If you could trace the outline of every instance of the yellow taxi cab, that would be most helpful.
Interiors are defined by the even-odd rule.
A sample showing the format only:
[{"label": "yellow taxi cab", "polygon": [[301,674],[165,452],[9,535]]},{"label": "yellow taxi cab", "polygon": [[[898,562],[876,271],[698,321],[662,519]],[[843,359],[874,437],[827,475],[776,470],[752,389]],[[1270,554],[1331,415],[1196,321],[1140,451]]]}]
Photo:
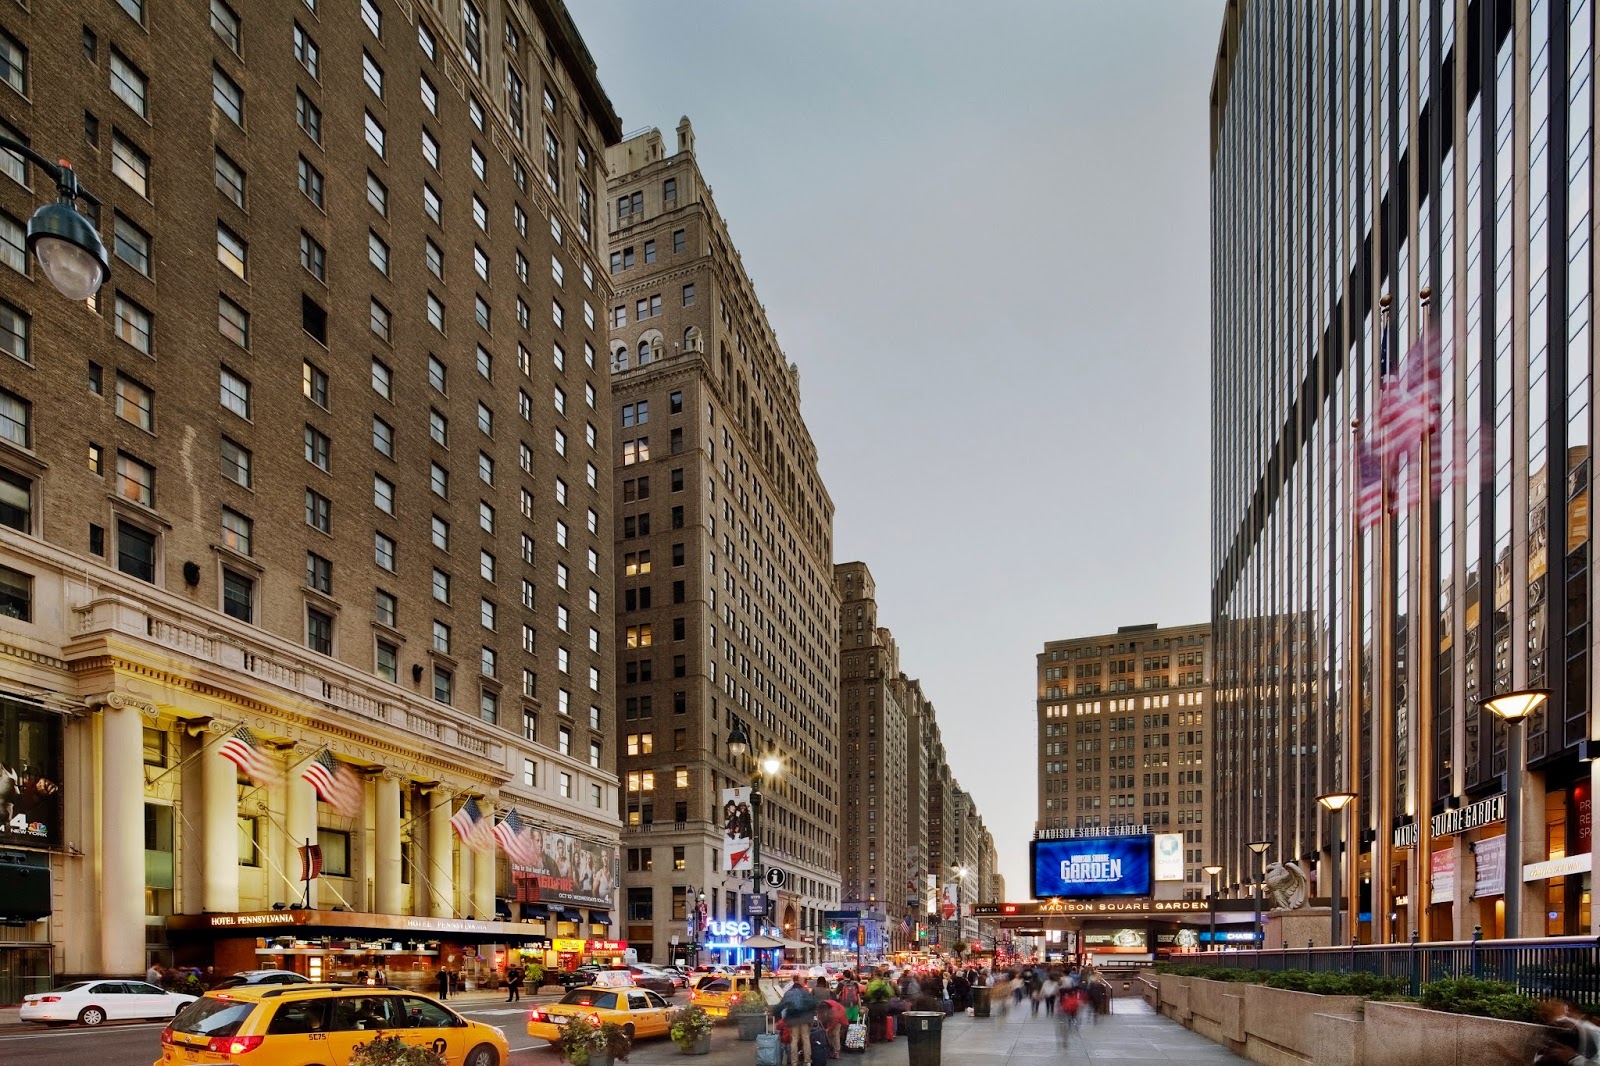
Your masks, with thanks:
[{"label": "yellow taxi cab", "polygon": [[448,1066],[504,1066],[511,1051],[500,1029],[468,1020],[428,996],[393,988],[334,984],[293,984],[269,986],[246,986],[210,991],[184,1009],[161,1034],[162,1054],[153,1066],[213,1066],[347,1066],[356,1048],[378,1037],[397,1037],[409,1044],[428,1047],[442,1056]]},{"label": "yellow taxi cab", "polygon": [[747,997],[765,1005],[765,997],[757,987],[753,974],[711,974],[691,990],[691,1004],[702,1007],[712,1018],[726,1018],[734,1004]]},{"label": "yellow taxi cab", "polygon": [[666,1035],[670,1027],[668,1020],[669,1005],[660,995],[650,990],[624,985],[619,987],[588,986],[569,991],[559,1002],[533,1009],[528,1016],[526,1031],[530,1035],[555,1043],[562,1026],[575,1016],[586,1016],[596,1023],[616,1023],[634,1039]]}]

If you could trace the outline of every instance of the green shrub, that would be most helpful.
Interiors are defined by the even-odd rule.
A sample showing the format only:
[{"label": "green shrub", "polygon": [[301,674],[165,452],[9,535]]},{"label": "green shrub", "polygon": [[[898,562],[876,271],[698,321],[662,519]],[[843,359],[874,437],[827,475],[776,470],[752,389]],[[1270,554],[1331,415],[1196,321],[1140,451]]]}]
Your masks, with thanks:
[{"label": "green shrub", "polygon": [[1420,1001],[1422,1006],[1432,1010],[1509,1020],[1531,1022],[1536,1021],[1537,999],[1519,993],[1510,983],[1465,977],[1440,979],[1423,987]]},{"label": "green shrub", "polygon": [[444,1058],[430,1047],[410,1044],[398,1036],[388,1037],[379,1036],[366,1043],[356,1045],[350,1058],[350,1066],[444,1066]]}]

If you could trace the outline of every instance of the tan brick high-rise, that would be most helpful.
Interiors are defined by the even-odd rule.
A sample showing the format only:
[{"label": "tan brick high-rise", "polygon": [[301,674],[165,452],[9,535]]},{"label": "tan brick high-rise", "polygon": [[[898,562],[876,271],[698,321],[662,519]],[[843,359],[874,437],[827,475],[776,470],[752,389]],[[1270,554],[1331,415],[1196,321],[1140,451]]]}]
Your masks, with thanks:
[{"label": "tan brick high-rise", "polygon": [[[609,270],[618,293],[611,305],[612,446],[616,468],[616,599],[624,806],[626,936],[641,958],[667,959],[673,934],[684,944],[704,930],[687,922],[702,893],[711,920],[735,913],[749,879],[722,873],[720,792],[751,782],[757,755],[781,755],[784,769],[765,785],[761,858],[790,876],[776,893],[773,924],[793,946],[790,958],[815,958],[822,913],[838,905],[838,599],[832,583],[832,504],[817,472],[817,454],[800,412],[799,371],[781,350],[694,157],[694,134],[686,118],[677,128],[677,152],[668,156],[659,130],[649,130],[610,149],[606,218],[611,230]],[[750,735],[751,753],[729,759],[724,744],[736,717]]]},{"label": "tan brick high-rise", "polygon": [[1121,626],[1115,633],[1047,642],[1037,658],[1038,831],[1082,831],[1147,825],[1154,833],[1183,833],[1185,840],[1185,895],[1202,896],[1206,880],[1201,868],[1211,861],[1211,804],[1216,782],[1211,779],[1212,715],[1209,624],[1161,628],[1154,625]]},{"label": "tan brick high-rise", "polygon": [[[20,224],[51,190],[39,169],[0,155],[0,409],[0,580],[6,591],[0,666],[6,753],[22,734],[34,772],[62,783],[64,802],[34,801],[40,829],[0,836],[55,873],[54,913],[8,934],[0,973],[141,973],[152,958],[223,966],[293,965],[340,977],[372,961],[346,953],[257,954],[256,933],[293,917],[272,905],[300,901],[298,843],[321,842],[325,875],[311,887],[312,922],[294,934],[359,940],[385,914],[443,952],[386,963],[392,981],[421,983],[443,959],[487,977],[494,942],[533,953],[547,936],[606,938],[615,889],[617,792],[613,753],[611,448],[604,316],[612,295],[602,256],[603,153],[621,128],[561,0],[156,3],[38,1],[0,11],[2,132],[71,160],[102,204],[97,223],[113,255],[111,280],[88,307],[61,298],[17,245]],[[447,820],[472,796],[488,818],[515,807],[551,852],[544,877],[513,877],[503,855],[461,847]],[[276,785],[240,781],[216,750],[242,724],[285,779]],[[324,750],[359,782],[353,809],[317,801],[300,768]],[[261,911],[242,939],[217,918]],[[0,982],[0,1001],[32,989]]]}]

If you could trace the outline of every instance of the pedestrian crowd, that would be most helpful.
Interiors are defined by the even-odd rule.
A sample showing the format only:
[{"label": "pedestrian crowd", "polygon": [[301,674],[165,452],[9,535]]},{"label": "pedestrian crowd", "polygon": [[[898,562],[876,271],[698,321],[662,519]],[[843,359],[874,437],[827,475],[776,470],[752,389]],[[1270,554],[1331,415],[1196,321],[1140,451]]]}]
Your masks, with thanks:
[{"label": "pedestrian crowd", "polygon": [[975,966],[892,970],[888,965],[859,973],[844,970],[833,983],[819,975],[810,984],[798,973],[771,1009],[779,1044],[787,1049],[790,1066],[817,1066],[846,1052],[863,1050],[867,1044],[893,1041],[906,1011],[925,1011],[948,1015],[975,1010],[980,988],[988,991],[990,1009],[1003,1014],[1028,1000],[1034,1016],[1043,1008],[1048,1016],[1061,1019],[1061,1040],[1083,1013],[1093,1017],[1110,1011],[1111,987],[1092,965],[1064,967],[1031,966],[1000,970]]}]

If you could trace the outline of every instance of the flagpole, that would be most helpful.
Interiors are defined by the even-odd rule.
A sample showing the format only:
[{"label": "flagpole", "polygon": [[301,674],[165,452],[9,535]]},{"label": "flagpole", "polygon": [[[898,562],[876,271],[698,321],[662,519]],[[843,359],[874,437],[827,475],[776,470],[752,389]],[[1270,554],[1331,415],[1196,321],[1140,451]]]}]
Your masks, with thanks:
[{"label": "flagpole", "polygon": [[[1386,445],[1381,468],[1383,505],[1379,527],[1379,568],[1375,620],[1379,657],[1374,705],[1378,737],[1373,765],[1378,777],[1377,815],[1373,848],[1372,909],[1373,943],[1384,944],[1391,941],[1390,917],[1392,906],[1391,876],[1392,851],[1394,730],[1393,603],[1392,595],[1393,567],[1392,539],[1394,535],[1392,486]],[[1385,343],[1388,338],[1390,296],[1380,297],[1382,333]],[[1396,373],[1392,367],[1381,368],[1378,402],[1383,402],[1383,379]],[[1378,422],[1381,433],[1384,424],[1380,415]]]},{"label": "flagpole", "polygon": [[[1437,597],[1434,591],[1435,550],[1434,539],[1434,487],[1432,475],[1433,416],[1431,405],[1421,440],[1418,475],[1421,480],[1418,538],[1421,546],[1416,617],[1416,628],[1420,650],[1417,660],[1417,754],[1414,768],[1416,805],[1415,818],[1416,829],[1415,860],[1417,888],[1411,905],[1416,916],[1414,926],[1422,943],[1431,941],[1431,881],[1434,718],[1434,662],[1438,647],[1435,632]],[[1422,343],[1419,357],[1427,361],[1435,358],[1431,344],[1430,290],[1424,287],[1420,293]],[[1433,388],[1432,366],[1419,367],[1424,390]]]},{"label": "flagpole", "polygon": [[[1346,698],[1347,715],[1346,740],[1348,755],[1345,771],[1348,790],[1356,796],[1349,805],[1350,839],[1346,845],[1350,858],[1347,890],[1350,940],[1353,945],[1359,940],[1360,892],[1359,859],[1362,850],[1360,829],[1363,824],[1362,810],[1367,804],[1360,787],[1362,668],[1361,614],[1362,592],[1362,542],[1359,501],[1361,485],[1360,437],[1363,423],[1357,418],[1351,421],[1352,459],[1349,478],[1351,496],[1350,547],[1348,568],[1349,590],[1349,630],[1348,637],[1349,675]],[[1336,849],[1342,835],[1335,836]],[[1336,851],[1335,864],[1341,860]]]}]

